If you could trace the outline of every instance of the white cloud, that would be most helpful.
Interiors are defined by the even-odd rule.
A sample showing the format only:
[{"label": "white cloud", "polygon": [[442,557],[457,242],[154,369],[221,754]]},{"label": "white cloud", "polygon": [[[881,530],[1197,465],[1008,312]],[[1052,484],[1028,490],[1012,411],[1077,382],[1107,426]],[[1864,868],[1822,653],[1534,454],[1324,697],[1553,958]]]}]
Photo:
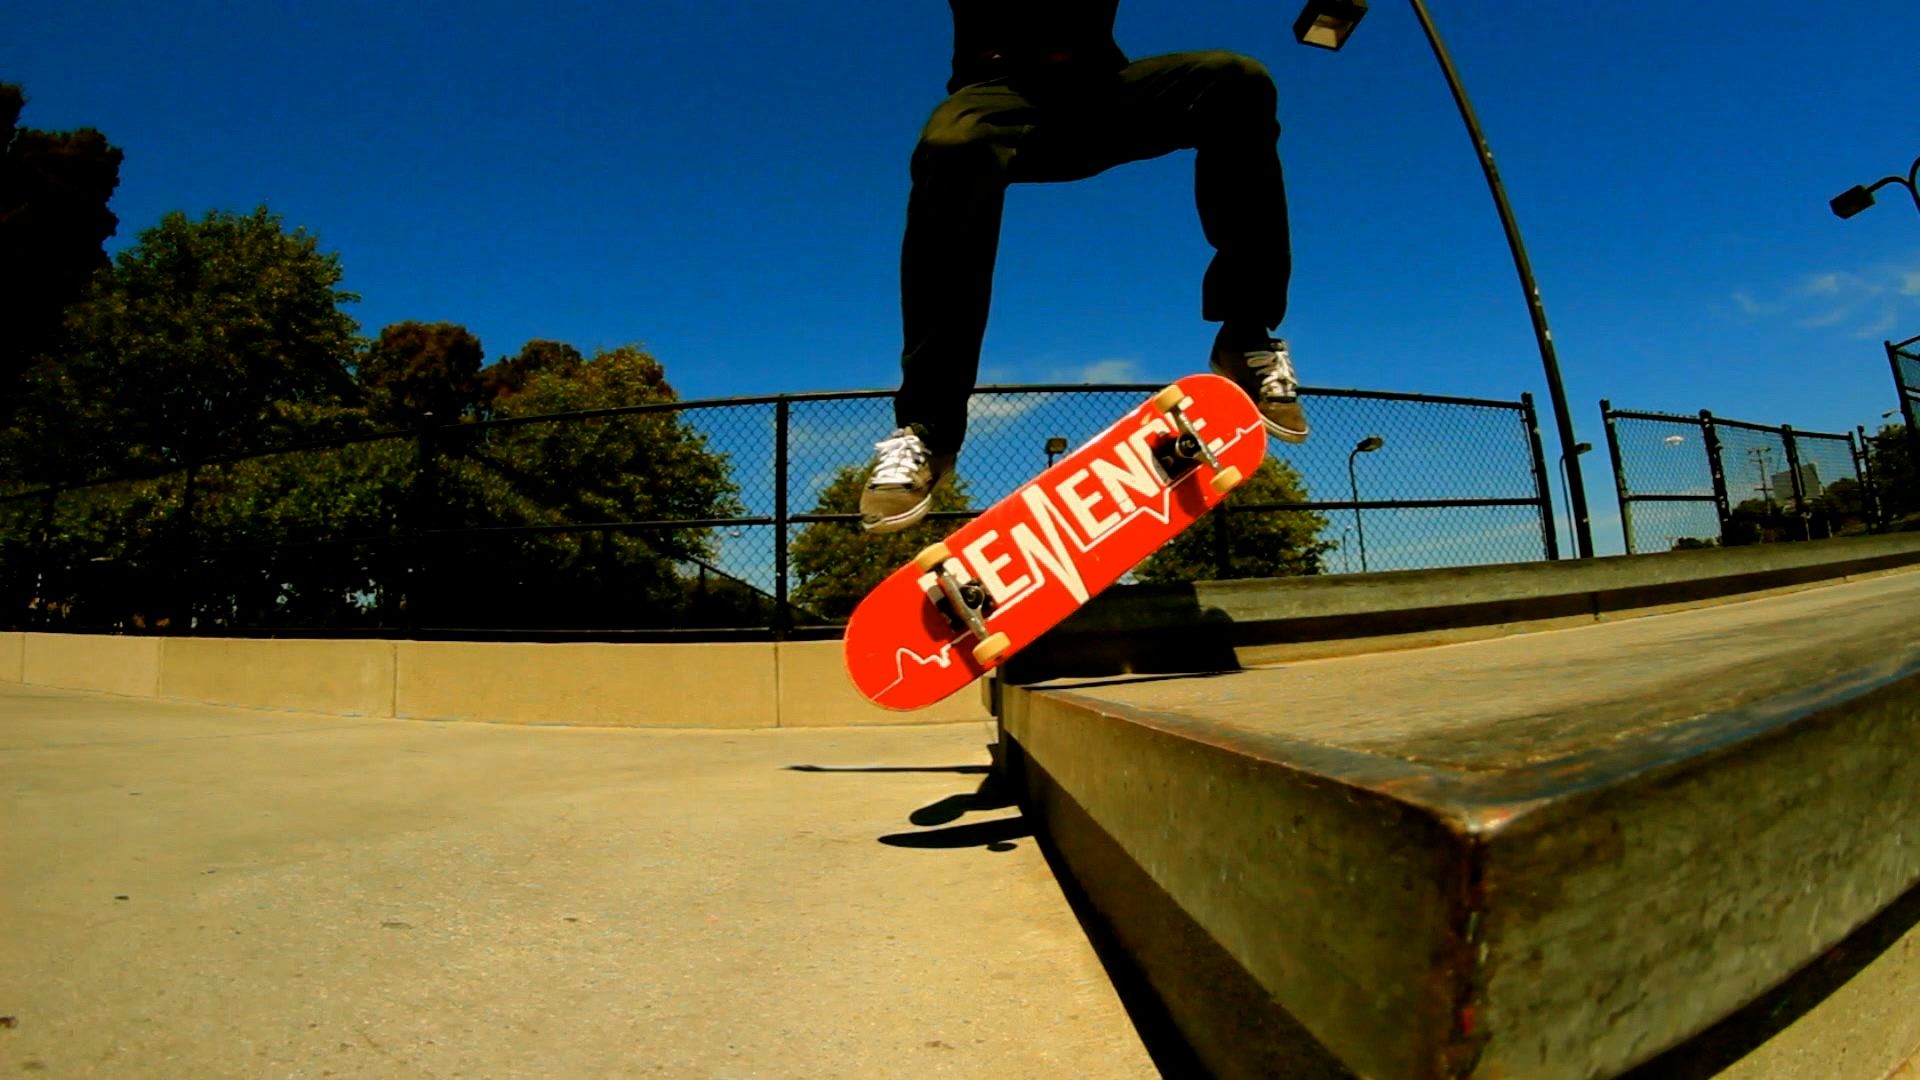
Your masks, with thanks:
[{"label": "white cloud", "polygon": [[1800,329],[1838,331],[1862,339],[1877,338],[1910,321],[1920,321],[1920,270],[1883,265],[1865,272],[1827,271],[1814,273],[1756,296],[1753,290],[1737,290],[1728,297],[1741,318],[1752,321],[1787,320]]},{"label": "white cloud", "polygon": [[1139,359],[1115,357],[1103,359],[1075,367],[1055,367],[1048,372],[1045,381],[1063,383],[1125,383],[1142,381]]}]

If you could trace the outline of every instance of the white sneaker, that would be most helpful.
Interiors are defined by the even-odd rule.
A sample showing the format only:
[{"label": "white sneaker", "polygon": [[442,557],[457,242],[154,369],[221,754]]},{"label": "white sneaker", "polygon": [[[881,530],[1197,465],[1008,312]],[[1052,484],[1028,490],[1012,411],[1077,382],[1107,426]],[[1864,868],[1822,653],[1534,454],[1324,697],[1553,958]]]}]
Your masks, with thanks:
[{"label": "white sneaker", "polygon": [[945,474],[951,471],[955,455],[934,455],[927,448],[917,432],[910,428],[900,428],[876,444],[871,476],[862,494],[860,505],[862,528],[869,533],[886,533],[901,530],[919,522],[929,510],[934,488]]}]

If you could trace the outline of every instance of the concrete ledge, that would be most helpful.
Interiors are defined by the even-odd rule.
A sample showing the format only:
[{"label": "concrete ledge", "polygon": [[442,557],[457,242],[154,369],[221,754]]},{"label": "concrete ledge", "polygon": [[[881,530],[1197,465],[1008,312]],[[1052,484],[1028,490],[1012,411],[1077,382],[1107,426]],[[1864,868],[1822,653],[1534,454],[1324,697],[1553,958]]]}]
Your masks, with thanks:
[{"label": "concrete ledge", "polygon": [[1221,671],[1260,664],[1476,640],[1698,607],[1920,565],[1920,532],[1809,542],[1548,562],[1306,578],[1113,587],[1004,667],[1004,678],[1012,683],[1115,674]]},{"label": "concrete ledge", "polygon": [[386,641],[267,640],[162,638],[158,697],[244,707],[283,709],[353,716],[394,716],[395,647]]},{"label": "concrete ledge", "polygon": [[396,642],[395,716],[431,719],[454,718],[516,723],[557,722],[617,726],[754,728],[778,726],[772,643],[675,645],[541,644],[423,642]]},{"label": "concrete ledge", "polygon": [[[1561,1077],[1759,1074],[1757,1060],[1805,1060],[1823,1045],[1851,1047],[1819,1075],[1879,1080],[1911,1051],[1920,978],[1902,954],[1920,933],[1920,621],[1920,573],[1907,572],[1672,615],[1433,649],[1331,659],[1191,679],[1115,678],[1003,689],[1002,720],[1029,805],[1063,860],[1201,1059],[1220,1076]],[[1848,947],[1876,919],[1885,924],[1861,983],[1897,993],[1889,1008],[1850,1013],[1824,999],[1873,994],[1846,981],[1795,1011],[1777,1004],[1798,970]],[[1730,1050],[1700,1048],[1715,1031]]]},{"label": "concrete ledge", "polygon": [[227,705],[360,716],[477,720],[506,723],[708,728],[928,724],[990,720],[978,695],[962,693],[934,708],[904,715],[872,706],[854,692],[842,669],[838,642],[706,644],[548,644],[341,640],[130,637],[0,632],[0,681]]},{"label": "concrete ledge", "polygon": [[854,689],[845,672],[840,640],[783,642],[775,646],[778,666],[778,713],[782,727],[920,724],[985,721],[992,719],[978,693],[963,691],[931,707],[906,714],[873,706]]},{"label": "concrete ledge", "polygon": [[144,697],[158,697],[162,641],[156,637],[128,637],[26,633],[24,637],[21,681],[25,683]]},{"label": "concrete ledge", "polygon": [[0,632],[0,681],[24,682],[24,658],[25,634],[20,632]]}]

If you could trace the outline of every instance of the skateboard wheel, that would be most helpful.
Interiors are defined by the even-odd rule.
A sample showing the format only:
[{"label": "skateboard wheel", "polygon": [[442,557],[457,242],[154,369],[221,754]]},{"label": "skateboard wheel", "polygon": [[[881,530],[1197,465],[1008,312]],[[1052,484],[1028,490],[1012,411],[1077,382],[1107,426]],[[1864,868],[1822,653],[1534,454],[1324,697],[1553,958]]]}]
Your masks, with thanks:
[{"label": "skateboard wheel", "polygon": [[950,552],[945,542],[937,542],[924,549],[916,556],[914,561],[916,568],[923,572],[930,572],[943,563],[950,557]]},{"label": "skateboard wheel", "polygon": [[1171,384],[1159,391],[1152,400],[1152,406],[1156,413],[1164,414],[1179,404],[1186,395],[1183,389],[1176,384]]},{"label": "skateboard wheel", "polygon": [[1239,485],[1242,480],[1242,475],[1239,469],[1233,466],[1228,466],[1214,475],[1210,483],[1213,491],[1218,494],[1224,495]]},{"label": "skateboard wheel", "polygon": [[991,664],[1007,651],[1010,646],[1010,640],[1005,633],[994,633],[978,644],[973,650],[973,656],[976,662],[984,666]]}]

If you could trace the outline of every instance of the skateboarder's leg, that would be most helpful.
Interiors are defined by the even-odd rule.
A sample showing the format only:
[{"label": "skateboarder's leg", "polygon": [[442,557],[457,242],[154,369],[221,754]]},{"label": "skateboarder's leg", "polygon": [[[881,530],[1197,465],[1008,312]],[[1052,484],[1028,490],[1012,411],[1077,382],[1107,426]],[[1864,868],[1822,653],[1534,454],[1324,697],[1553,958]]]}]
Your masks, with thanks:
[{"label": "skateboarder's leg", "polygon": [[1291,270],[1290,234],[1283,176],[1278,154],[1277,94],[1267,69],[1253,59],[1230,52],[1212,51],[1149,57],[1123,70],[1114,130],[1120,142],[1117,151],[1131,157],[1150,157],[1185,148],[1195,149],[1195,196],[1203,231],[1216,253],[1203,278],[1202,317],[1223,324],[1212,349],[1214,369],[1233,378],[1255,397],[1271,433],[1293,442],[1306,438],[1307,424],[1297,398],[1297,380],[1286,345],[1267,334],[1285,318]]},{"label": "skateboarder's leg", "polygon": [[957,453],[965,434],[967,402],[974,386],[989,307],[1009,166],[1031,105],[1001,81],[963,88],[934,111],[911,158],[912,183],[901,261],[903,331],[902,384],[894,404],[898,427],[917,426],[932,453]]},{"label": "skateboarder's leg", "polygon": [[1130,159],[1153,157],[1178,149],[1195,149],[1195,196],[1203,231],[1216,253],[1203,282],[1203,318],[1213,321],[1241,321],[1272,329],[1284,318],[1291,265],[1289,226],[1283,176],[1278,154],[1277,92],[1268,71],[1257,61],[1230,51],[1204,51],[1149,57],[1122,70],[1115,132],[1125,143],[1120,149]]},{"label": "skateboarder's leg", "polygon": [[912,184],[901,261],[903,330],[902,384],[895,398],[896,430],[878,444],[861,502],[862,526],[869,532],[891,532],[917,523],[930,508],[933,490],[952,466],[965,434],[968,401],[973,390],[988,312],[1008,168],[1020,130],[1019,118],[1032,108],[1002,82],[965,87],[934,110],[911,159]]}]

